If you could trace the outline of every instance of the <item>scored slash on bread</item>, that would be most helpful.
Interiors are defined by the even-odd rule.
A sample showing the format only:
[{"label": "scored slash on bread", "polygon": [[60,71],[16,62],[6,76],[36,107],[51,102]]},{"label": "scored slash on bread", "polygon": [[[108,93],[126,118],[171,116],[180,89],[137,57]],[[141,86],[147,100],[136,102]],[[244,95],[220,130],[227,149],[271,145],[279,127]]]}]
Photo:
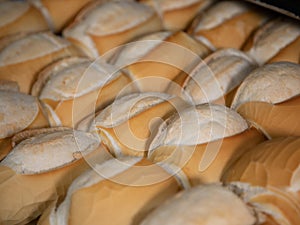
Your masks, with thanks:
[{"label": "scored slash on bread", "polygon": [[300,26],[297,22],[290,19],[284,18],[277,18],[270,21],[264,25],[259,28],[247,42],[243,48],[243,50],[251,56],[261,65],[268,63],[282,61],[287,61],[291,62],[298,63],[300,59]]},{"label": "scored slash on bread", "polygon": [[80,12],[75,19],[63,32],[63,36],[72,42],[84,51],[89,56],[92,58],[96,58],[97,56],[102,55],[106,52],[139,36],[149,33],[161,30],[162,28],[160,19],[152,8],[137,2],[131,2],[122,1],[118,2],[110,2],[102,3],[88,7]]},{"label": "scored slash on bread", "polygon": [[32,94],[37,96],[43,103],[51,119],[51,126],[62,126],[75,127],[79,121],[88,115],[106,106],[112,102],[116,96],[120,96],[129,93],[134,92],[136,89],[130,78],[126,75],[111,65],[101,61],[102,60],[93,61],[87,58],[79,57],[68,57],[60,60],[50,65],[40,72],[38,77],[32,88]]},{"label": "scored slash on bread", "polygon": [[191,26],[188,31],[190,34],[204,43],[205,43],[213,49],[226,48],[235,48],[240,49],[246,41],[253,31],[254,31],[261,25],[269,18],[268,14],[266,12],[262,12],[259,8],[256,8],[252,5],[245,2],[237,1],[221,1],[217,2],[210,7],[199,14],[194,20]]},{"label": "scored slash on bread", "polygon": [[237,88],[253,69],[257,67],[256,62],[251,57],[236,49],[230,48],[226,48],[216,51],[197,63],[191,70],[189,74],[181,73],[176,77],[166,90],[166,92],[179,96],[194,105],[209,103],[213,102],[230,106],[232,98]]},{"label": "scored slash on bread", "polygon": [[257,130],[253,128],[249,128],[245,120],[234,111],[222,105],[204,104],[205,105],[191,106],[167,119],[164,123],[160,125],[154,137],[151,141],[147,157],[152,161],[156,163],[163,162],[166,164],[175,165],[185,173],[193,185],[197,185],[203,183],[208,183],[220,181],[221,176],[226,167],[232,163],[236,158],[248,150],[250,146],[254,146],[259,143],[265,140],[264,136]]},{"label": "scored slash on bread", "polygon": [[254,126],[263,131],[268,138],[283,136],[292,136],[300,134],[298,119],[299,115],[300,74],[300,67],[298,64],[289,62],[275,62],[258,68],[249,74],[247,78],[243,82],[238,89],[236,93],[231,107],[237,111]]}]

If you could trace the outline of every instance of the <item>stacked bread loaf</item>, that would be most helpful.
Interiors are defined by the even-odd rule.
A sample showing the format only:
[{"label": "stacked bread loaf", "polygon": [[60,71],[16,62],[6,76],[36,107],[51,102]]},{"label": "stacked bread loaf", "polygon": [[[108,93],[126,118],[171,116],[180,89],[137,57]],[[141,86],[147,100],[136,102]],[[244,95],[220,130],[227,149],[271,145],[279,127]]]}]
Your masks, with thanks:
[{"label": "stacked bread loaf", "polygon": [[4,0],[0,2],[0,225],[183,225],[300,225],[300,121],[300,21],[245,1],[229,0],[34,0],[16,1]]}]

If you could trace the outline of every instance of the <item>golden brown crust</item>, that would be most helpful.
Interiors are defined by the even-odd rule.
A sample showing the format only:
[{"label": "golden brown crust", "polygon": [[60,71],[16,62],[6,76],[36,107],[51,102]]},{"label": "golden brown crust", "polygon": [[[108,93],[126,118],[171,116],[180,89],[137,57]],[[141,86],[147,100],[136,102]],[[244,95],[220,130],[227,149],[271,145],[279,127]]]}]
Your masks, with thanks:
[{"label": "golden brown crust", "polygon": [[247,120],[254,126],[261,130],[267,136],[271,138],[286,136],[300,136],[300,127],[298,122],[298,118],[300,111],[300,95],[293,98],[282,103],[274,104],[269,103],[265,102],[251,102],[245,103],[238,107],[237,111]]},{"label": "golden brown crust", "polygon": [[[68,24],[72,21],[77,13],[86,5],[92,1],[90,0],[77,0],[61,1],[43,0],[39,0],[42,4],[47,10],[51,18],[48,19],[51,19],[54,26],[55,32],[59,32],[60,31]],[[67,3],[68,7],[65,7]]]},{"label": "golden brown crust", "polygon": [[[98,224],[100,219],[102,224],[112,224],[110,225],[139,223],[144,216],[160,204],[166,199],[172,196],[180,190],[176,180],[161,168],[144,159],[140,159],[132,166],[130,162],[125,162],[126,166],[119,172],[111,177],[107,173],[107,179],[101,177],[93,171],[84,174],[75,181],[70,188],[66,199],[59,205],[50,212],[50,217],[43,218],[42,225],[49,224],[49,220],[54,221],[59,221],[62,225],[93,224]],[[119,169],[121,161],[116,165],[115,159],[108,162],[116,169]],[[166,178],[158,182],[154,180],[160,177]],[[77,206],[80,205],[85,205],[85,208]],[[99,168],[100,174],[104,171]],[[118,216],[114,216],[117,210]],[[105,171],[110,171],[107,167]],[[109,173],[114,174],[114,170]],[[87,181],[82,184],[82,180]]]}]

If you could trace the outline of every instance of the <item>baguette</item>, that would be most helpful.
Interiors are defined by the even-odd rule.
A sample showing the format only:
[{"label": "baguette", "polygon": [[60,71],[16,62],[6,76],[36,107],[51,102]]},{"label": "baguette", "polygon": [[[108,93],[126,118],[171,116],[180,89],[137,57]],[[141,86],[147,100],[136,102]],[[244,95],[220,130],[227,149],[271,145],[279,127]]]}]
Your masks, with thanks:
[{"label": "baguette", "polygon": [[73,179],[89,168],[87,162],[83,157],[88,158],[95,155],[99,150],[95,152],[99,145],[99,140],[90,134],[80,131],[69,130],[62,131],[43,133],[34,136],[24,140],[17,144],[11,152],[0,163],[0,200],[2,204],[0,206],[0,220],[3,225],[25,224],[30,221],[36,218],[51,204],[64,196],[67,188]]},{"label": "baguette", "polygon": [[40,225],[97,225],[101,220],[101,224],[110,225],[116,225],[121,224],[125,225],[138,224],[145,215],[158,206],[165,200],[177,193],[182,188],[174,178],[158,165],[152,164],[148,160],[132,157],[125,157],[117,160],[113,159],[101,164],[95,166],[93,171],[89,171],[83,174],[73,182],[69,189],[66,197],[63,202],[53,207],[42,216],[39,222]]}]

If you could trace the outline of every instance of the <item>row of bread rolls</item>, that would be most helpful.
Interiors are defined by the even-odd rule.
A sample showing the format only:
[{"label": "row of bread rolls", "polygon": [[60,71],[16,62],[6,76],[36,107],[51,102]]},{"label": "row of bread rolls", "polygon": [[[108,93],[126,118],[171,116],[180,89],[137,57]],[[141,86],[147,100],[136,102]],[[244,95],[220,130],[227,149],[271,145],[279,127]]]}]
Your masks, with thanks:
[{"label": "row of bread rolls", "polygon": [[[209,224],[241,224],[239,215],[244,218],[245,224],[298,224],[299,210],[298,189],[298,138],[284,138],[265,141],[267,137],[299,135],[297,120],[299,85],[299,47],[299,23],[284,18],[267,21],[273,16],[250,5],[239,2],[227,1],[195,1],[168,1],[112,2],[96,1],[81,11],[73,21],[63,31],[63,38],[49,32],[28,34],[23,33],[5,37],[0,40],[1,131],[0,147],[1,152],[0,173],[1,198],[0,224],[25,224],[43,214],[38,223],[55,225],[67,224],[132,224],[202,224],[205,220]],[[57,5],[40,1],[32,1],[31,10],[40,9],[48,24],[56,24],[55,32],[61,30],[84,2],[74,2],[74,11],[64,15],[56,9]],[[199,201],[194,202],[185,197],[177,203],[178,195],[169,206],[157,207],[163,202],[190,185],[199,187]],[[221,181],[234,188],[230,191],[218,186],[200,186],[202,184]],[[34,31],[47,29],[21,30],[17,26],[5,35],[23,31]],[[17,18],[12,5],[7,5],[8,15]],[[183,213],[180,204],[191,209],[191,213]],[[286,60],[294,63],[283,62],[263,65],[270,62]],[[238,209],[229,211],[228,202]],[[132,40],[138,41],[121,47],[117,47]],[[50,126],[59,128],[30,130]],[[104,55],[93,63],[91,58]],[[278,150],[270,155],[268,148]],[[271,163],[279,156],[278,165]],[[192,26],[184,32],[179,30],[186,29],[191,21]],[[73,127],[78,130],[70,130],[64,126]],[[192,22],[198,11],[200,15]],[[194,192],[187,190],[187,196]],[[116,51],[108,51],[116,46]]]},{"label": "row of bread rolls", "polygon": [[[22,92],[30,93],[33,83],[37,78],[37,73],[46,66],[55,61],[68,56],[80,56],[87,55],[94,58],[113,48],[130,41],[137,41],[123,48],[119,47],[103,56],[109,63],[125,70],[134,80],[142,80],[138,84],[141,91],[165,91],[169,80],[173,80],[182,70],[186,73],[190,73],[201,60],[213,50],[226,47],[240,48],[241,46],[208,44],[191,31],[189,35],[185,33],[159,32],[162,28],[153,28],[142,23],[143,19],[140,14],[145,17],[149,14],[143,12],[152,9],[142,4],[134,2],[111,2],[105,3],[99,2],[95,5],[89,6],[88,9],[82,11],[82,21],[80,16],[71,26],[64,31],[67,35],[63,35],[71,42],[50,33],[38,33],[27,35],[23,33],[5,37],[0,40],[0,55],[1,59],[0,72],[0,79],[12,80],[18,82]],[[300,29],[296,22],[285,19],[276,19],[253,29],[255,33],[247,33],[242,39],[246,47],[242,49],[261,65],[267,62],[284,61],[299,62],[298,46]],[[245,28],[240,23],[243,19],[233,17],[238,23],[230,26],[226,24],[228,18],[224,16],[225,21],[216,19],[209,10],[215,11],[222,15],[227,8],[221,4],[237,4],[237,9],[232,13],[239,15],[249,8],[248,4],[242,7],[241,3],[221,1],[215,4],[209,8],[205,18],[208,22],[200,20],[198,22],[209,23],[209,27],[201,26],[203,30],[213,29],[216,24],[226,28],[227,34],[213,33],[209,36],[216,36],[231,40],[235,29],[243,33]],[[94,27],[104,31],[97,31],[99,35],[92,36],[88,30]],[[159,89],[153,90],[153,83],[158,83],[162,83]],[[152,74],[158,74],[158,80],[148,78]],[[89,10],[96,10],[95,17]],[[98,13],[97,9],[110,13]],[[272,48],[268,47],[269,42],[274,43]],[[106,48],[97,47],[98,42]],[[165,55],[159,54],[161,52],[169,52]],[[139,35],[144,37],[136,39]],[[229,9],[235,8],[228,5]],[[121,12],[124,18],[120,18]],[[95,50],[98,53],[90,53]],[[119,16],[114,16],[113,12]],[[254,37],[249,38],[250,34]],[[152,69],[156,67],[157,71]]]},{"label": "row of bread rolls", "polygon": [[[133,157],[122,157],[117,160],[109,155],[103,147],[97,147],[97,140],[87,133],[76,131],[75,136],[83,146],[88,156],[84,161],[81,157],[82,152],[66,152],[67,148],[72,149],[74,135],[73,131],[67,129],[53,132],[49,129],[21,142],[13,151],[11,155],[1,162],[1,198],[5,204],[1,205],[3,212],[8,212],[3,224],[23,224],[43,211],[39,224],[97,224],[102,220],[106,224],[139,224],[147,214],[146,220],[141,224],[183,224],[213,224],[220,222],[227,224],[241,224],[239,215],[243,216],[243,224],[275,224],[297,224],[299,220],[299,192],[298,188],[299,148],[299,137],[278,138],[273,140],[264,142],[248,150],[226,170],[221,179],[230,187],[231,191],[225,189],[219,186],[208,186],[196,185],[193,189],[189,189],[174,198],[160,207],[161,203],[175,194],[183,187],[190,187],[184,173],[179,173],[166,167],[162,164],[155,164],[145,159]],[[56,151],[55,157],[59,157],[59,162],[49,159],[49,153]],[[86,160],[90,163],[94,163],[94,170],[90,170]],[[66,186],[72,184],[66,194]],[[58,150],[54,145],[61,145]],[[42,167],[40,161],[46,162]],[[154,213],[148,214],[155,208]],[[44,149],[40,148],[42,142]],[[182,210],[185,206],[188,210]],[[30,160],[33,156],[35,161]]]}]

